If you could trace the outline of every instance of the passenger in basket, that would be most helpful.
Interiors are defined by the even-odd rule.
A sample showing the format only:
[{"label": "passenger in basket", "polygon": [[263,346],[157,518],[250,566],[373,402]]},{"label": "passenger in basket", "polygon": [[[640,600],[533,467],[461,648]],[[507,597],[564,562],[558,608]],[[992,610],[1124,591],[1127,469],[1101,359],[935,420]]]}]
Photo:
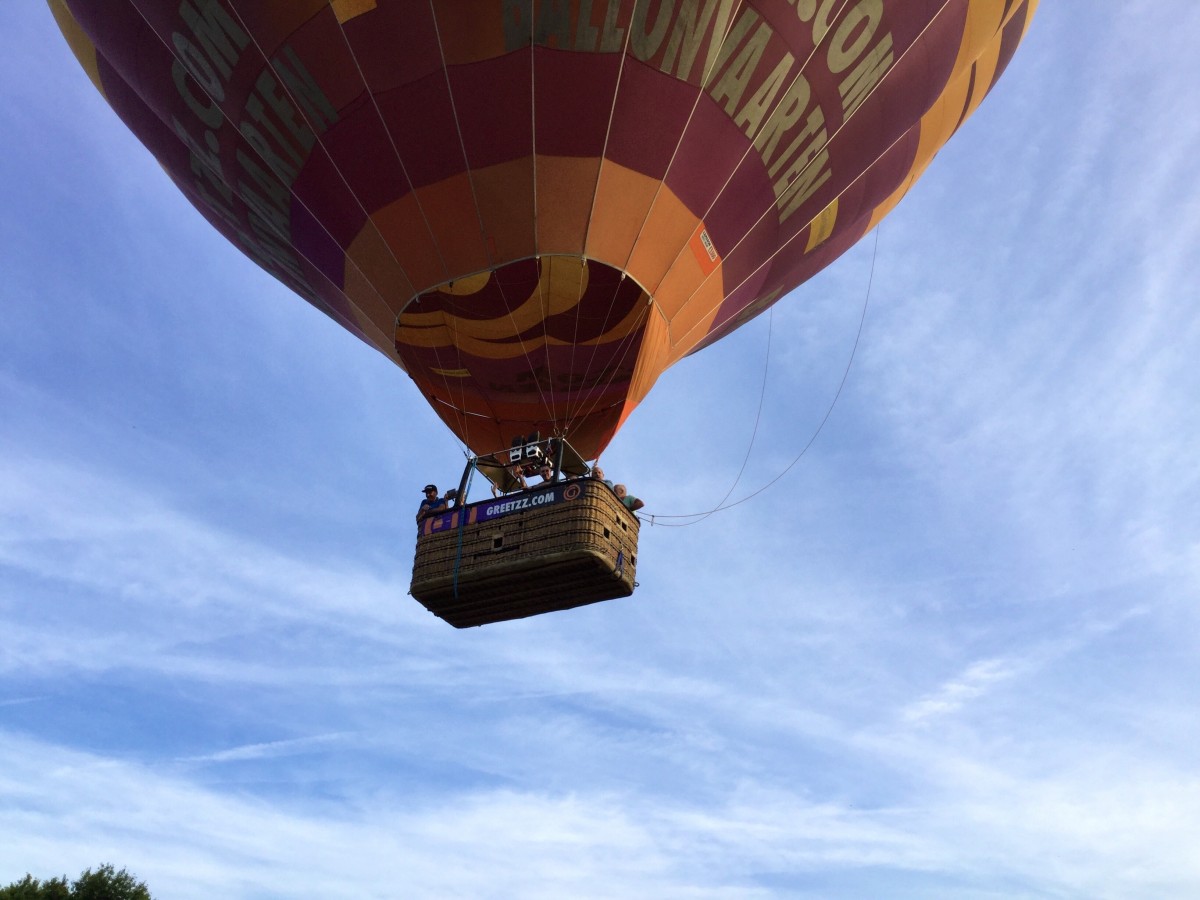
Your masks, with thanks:
[{"label": "passenger in basket", "polygon": [[509,471],[515,481],[517,486],[506,490],[500,489],[493,483],[491,490],[493,497],[498,497],[503,493],[507,493],[517,490],[526,490],[528,486],[520,464],[516,464],[511,467]]},{"label": "passenger in basket", "polygon": [[553,467],[549,461],[543,462],[539,470],[539,474],[544,484],[555,480],[554,475]]},{"label": "passenger in basket", "polygon": [[591,477],[597,480],[599,480],[613,490],[614,487],[613,483],[609,480],[605,478],[605,472],[598,466],[592,468]]},{"label": "passenger in basket", "polygon": [[644,507],[643,501],[633,496],[628,494],[625,484],[617,484],[614,488],[614,492],[624,505],[632,512]]},{"label": "passenger in basket", "polygon": [[447,507],[447,499],[439,499],[437,485],[427,484],[423,490],[424,498],[419,507],[416,519],[419,523],[430,517],[446,511]]}]

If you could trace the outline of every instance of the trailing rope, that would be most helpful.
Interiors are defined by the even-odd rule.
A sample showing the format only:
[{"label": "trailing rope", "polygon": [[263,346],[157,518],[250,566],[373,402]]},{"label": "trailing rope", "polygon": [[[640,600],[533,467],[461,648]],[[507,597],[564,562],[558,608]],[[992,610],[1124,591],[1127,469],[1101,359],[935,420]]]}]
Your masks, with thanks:
[{"label": "trailing rope", "polygon": [[[839,399],[847,381],[861,338],[869,303],[877,258],[880,227],[876,226],[876,230],[869,277],[858,327],[848,360],[836,391],[820,422],[797,456],[775,477],[751,493],[731,503],[725,503],[740,479],[746,464],[745,460],[733,484],[723,498],[712,509],[692,514],[650,514],[648,518],[652,526],[657,524],[666,527],[684,527],[697,524],[715,513],[727,510],[753,499],[781,480],[800,460],[809,450],[823,429]],[[755,427],[746,456],[748,461],[760,420],[756,419]],[[688,522],[659,522],[658,519],[694,519]],[[761,417],[762,399],[760,394],[759,418]],[[764,394],[766,383],[766,370],[764,366]],[[770,342],[768,341],[768,362]]]}]

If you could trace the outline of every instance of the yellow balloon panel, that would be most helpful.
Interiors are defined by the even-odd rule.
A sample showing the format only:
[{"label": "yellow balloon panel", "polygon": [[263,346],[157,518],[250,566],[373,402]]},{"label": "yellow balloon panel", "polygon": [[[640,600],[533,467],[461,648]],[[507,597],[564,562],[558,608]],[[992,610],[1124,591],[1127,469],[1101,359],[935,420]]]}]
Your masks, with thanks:
[{"label": "yellow balloon panel", "polygon": [[48,0],[70,45],[108,101],[201,213],[236,246],[310,303],[402,365],[441,417],[476,451],[494,450],[531,431],[566,434],[589,457],[600,452],[665,367],[753,318],[839,256],[890,210],[996,82],[1024,35],[1036,4],[1027,0],[817,0],[801,3],[598,0],[146,0]]}]

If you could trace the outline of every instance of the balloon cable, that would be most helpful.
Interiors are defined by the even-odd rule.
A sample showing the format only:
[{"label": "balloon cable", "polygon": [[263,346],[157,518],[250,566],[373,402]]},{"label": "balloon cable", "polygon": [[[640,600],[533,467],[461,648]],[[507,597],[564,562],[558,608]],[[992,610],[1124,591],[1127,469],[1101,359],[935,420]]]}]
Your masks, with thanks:
[{"label": "balloon cable", "polygon": [[[744,473],[753,449],[761,420],[767,385],[773,329],[773,305],[768,311],[768,331],[759,401],[753,429],[741,466],[737,475],[727,491],[713,509],[699,515],[696,521],[674,525],[673,527],[680,527],[697,524],[717,512],[725,508],[724,505],[740,482]],[[650,516],[652,526],[655,516]],[[673,516],[664,516],[664,518],[673,518]]]},{"label": "balloon cable", "polygon": [[[661,525],[665,527],[686,527],[703,521],[713,514],[731,509],[756,497],[780,481],[805,455],[815,442],[835,408],[848,379],[862,335],[874,278],[878,250],[880,226],[876,226],[869,278],[856,334],[842,377],[830,403],[817,427],[798,454],[778,475],[751,493],[731,503],[725,503],[741,478],[753,446],[762,412],[762,404],[766,386],[767,371],[764,365],[763,384],[758,415],[742,467],[727,493],[711,510],[690,514],[652,514],[647,516],[651,525]],[[694,519],[688,522],[659,522],[658,519]],[[767,359],[769,363],[770,330],[768,334]]]}]

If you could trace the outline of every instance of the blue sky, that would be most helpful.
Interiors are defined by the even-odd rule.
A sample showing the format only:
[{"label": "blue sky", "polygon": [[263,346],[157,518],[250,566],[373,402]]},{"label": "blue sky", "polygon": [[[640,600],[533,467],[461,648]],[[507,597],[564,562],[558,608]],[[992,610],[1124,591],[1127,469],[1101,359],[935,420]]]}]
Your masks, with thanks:
[{"label": "blue sky", "polygon": [[[1200,895],[1200,726],[1200,493],[1199,122],[1191,87],[1200,77],[1200,7],[1190,2],[1045,2],[1002,83],[880,231],[865,329],[845,388],[820,436],[794,469],[756,499],[689,528],[644,527],[634,598],[483,629],[452,630],[407,596],[420,485],[458,479],[461,451],[401,372],[271,280],[212,233],[93,91],[41,3],[0,3],[0,884],[112,862],[138,873],[160,898],[447,897],[1179,897]],[[667,373],[606,454],[603,464],[660,515],[706,509],[729,490],[746,455],[763,380],[767,317]],[[872,273],[875,234],[774,310],[762,422],[735,499],[771,481],[809,442],[843,377]]]}]

